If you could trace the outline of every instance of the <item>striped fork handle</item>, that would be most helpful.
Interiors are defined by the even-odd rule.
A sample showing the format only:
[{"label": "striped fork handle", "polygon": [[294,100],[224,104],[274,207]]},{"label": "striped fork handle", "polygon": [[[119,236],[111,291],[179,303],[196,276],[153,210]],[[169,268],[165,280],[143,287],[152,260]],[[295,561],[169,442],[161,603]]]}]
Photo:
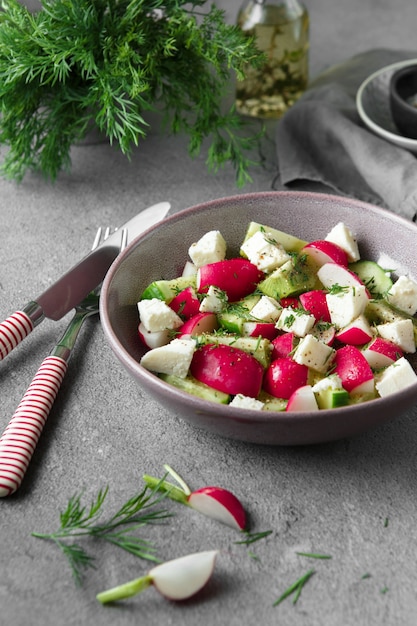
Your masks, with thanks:
[{"label": "striped fork handle", "polygon": [[0,497],[5,497],[15,492],[21,484],[54,401],[67,370],[67,363],[63,358],[55,356],[47,356],[43,362],[0,439]]}]

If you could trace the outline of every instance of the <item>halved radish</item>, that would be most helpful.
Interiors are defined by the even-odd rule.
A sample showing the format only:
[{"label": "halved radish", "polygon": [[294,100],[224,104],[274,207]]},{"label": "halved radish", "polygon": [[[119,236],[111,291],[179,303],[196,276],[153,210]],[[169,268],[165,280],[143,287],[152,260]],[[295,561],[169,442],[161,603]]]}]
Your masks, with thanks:
[{"label": "halved radish", "polygon": [[372,340],[373,334],[369,323],[364,314],[362,314],[348,325],[340,330],[336,334],[336,338],[343,343],[353,345],[363,345]]},{"label": "halved radish", "polygon": [[199,313],[200,302],[195,291],[194,287],[189,286],[176,295],[173,299],[169,304],[170,308],[172,309],[180,316],[184,319],[187,319]]},{"label": "halved radish", "polygon": [[322,322],[318,321],[313,327],[310,331],[310,334],[320,341],[329,346],[333,346],[335,340],[336,332],[336,328],[331,324],[326,322]]},{"label": "halved radish", "polygon": [[325,288],[330,289],[335,285],[342,287],[354,287],[359,285],[363,285],[363,283],[356,274],[343,265],[332,263],[327,263],[320,267],[317,273],[318,278]]},{"label": "halved radish", "polygon": [[244,336],[257,337],[262,337],[267,339],[272,340],[277,336],[278,331],[275,326],[275,323],[265,322],[244,322],[243,325],[242,333]]},{"label": "halved radish", "polygon": [[204,333],[210,333],[218,328],[218,322],[216,314],[211,312],[205,312],[197,314],[185,321],[183,325],[178,328],[178,336],[190,335],[193,336],[200,335]]},{"label": "halved radish", "polygon": [[325,291],[321,290],[311,290],[300,295],[299,298],[301,304],[304,309],[315,317],[317,321],[331,322],[331,319],[327,304]]},{"label": "halved radish", "polygon": [[204,487],[191,493],[188,498],[188,502],[189,506],[203,514],[238,530],[243,530],[246,525],[246,516],[245,511],[239,500],[228,490],[218,487]]},{"label": "halved radish", "polygon": [[289,399],[295,390],[307,384],[308,370],[306,366],[297,363],[289,357],[283,357],[272,362],[265,373],[263,387],[266,392],[278,398]]},{"label": "halved radish", "polygon": [[194,354],[190,369],[191,374],[198,380],[220,391],[234,395],[241,394],[251,397],[257,397],[261,389],[263,376],[263,368],[257,359],[242,350],[223,344],[210,344],[199,347]]},{"label": "halved radish", "polygon": [[172,330],[166,329],[160,331],[156,331],[152,332],[147,330],[141,321],[138,326],[138,333],[141,340],[145,345],[151,349],[159,347],[168,344],[172,338]]},{"label": "halved radish", "polygon": [[288,401],[286,408],[286,412],[307,412],[318,411],[319,409],[314,393],[312,389],[311,385],[304,385],[293,392]]},{"label": "halved radish", "polygon": [[388,340],[381,337],[375,337],[362,351],[362,353],[373,370],[380,369],[390,365],[400,358],[404,356],[404,354],[400,347]]},{"label": "halved radish", "polygon": [[246,259],[240,258],[234,258],[205,265],[199,268],[197,275],[197,289],[199,293],[206,293],[211,285],[215,286],[226,292],[229,302],[235,302],[253,292],[257,288],[257,283],[261,281],[264,275],[257,267]]},{"label": "halved radish", "polygon": [[277,336],[276,338],[272,340],[272,352],[271,357],[272,361],[276,360],[276,359],[289,356],[293,351],[297,345],[298,339],[293,332],[288,332]]},{"label": "halved radish", "polygon": [[128,598],[142,591],[152,585],[166,598],[177,601],[186,599],[194,595],[203,588],[213,573],[218,550],[211,550],[191,554],[160,564],[153,568],[144,576],[98,594],[96,599],[103,604]]},{"label": "halved radish", "polygon": [[340,246],[333,242],[326,240],[317,240],[306,245],[300,252],[307,254],[317,265],[321,266],[327,263],[336,263],[340,265],[347,266],[348,264],[348,257],[345,251]]},{"label": "halved radish", "polygon": [[351,392],[365,383],[374,379],[373,373],[367,361],[362,353],[356,346],[346,345],[336,351],[334,362],[335,366],[334,371],[341,379],[343,387],[349,392]]}]

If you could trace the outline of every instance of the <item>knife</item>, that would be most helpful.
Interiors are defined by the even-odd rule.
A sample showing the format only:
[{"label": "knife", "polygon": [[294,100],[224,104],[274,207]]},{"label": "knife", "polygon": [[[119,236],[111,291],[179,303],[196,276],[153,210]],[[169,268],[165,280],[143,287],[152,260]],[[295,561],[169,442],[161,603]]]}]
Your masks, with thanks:
[{"label": "knife", "polygon": [[122,231],[127,232],[127,243],[129,243],[141,233],[165,217],[171,206],[169,202],[161,202],[142,211],[122,226],[106,239],[93,251],[88,254],[45,291],[22,309],[17,311],[0,324],[0,361],[6,357],[46,317],[55,321],[59,320],[87,296],[90,291],[102,282],[109,268],[118,255],[120,250]]}]

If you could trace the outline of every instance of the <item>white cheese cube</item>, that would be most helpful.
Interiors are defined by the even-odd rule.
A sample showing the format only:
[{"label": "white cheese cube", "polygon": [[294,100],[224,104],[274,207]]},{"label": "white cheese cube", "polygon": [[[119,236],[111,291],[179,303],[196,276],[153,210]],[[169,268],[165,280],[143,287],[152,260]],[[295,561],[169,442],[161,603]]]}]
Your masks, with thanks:
[{"label": "white cheese cube", "polygon": [[406,319],[404,320],[396,320],[392,322],[388,322],[381,325],[377,325],[376,329],[379,335],[397,345],[405,352],[410,353],[414,353],[416,350],[416,346],[414,336],[414,331],[412,319]]},{"label": "white cheese cube", "polygon": [[251,310],[250,313],[252,317],[259,321],[268,322],[276,322],[279,318],[282,311],[282,307],[280,303],[272,297],[263,295],[260,299],[256,304]]},{"label": "white cheese cube", "polygon": [[151,299],[145,299],[138,302],[138,309],[141,322],[147,331],[152,332],[156,332],[168,329],[173,329],[177,328],[183,324],[183,320],[162,300],[155,298]]},{"label": "white cheese cube", "polygon": [[206,294],[204,294],[203,298],[199,307],[199,312],[207,312],[220,313],[223,309],[227,301],[227,294],[223,291],[215,286],[211,285],[208,290]]},{"label": "white cheese cube", "polygon": [[149,351],[143,356],[140,362],[143,367],[154,372],[168,374],[177,376],[184,379],[188,373],[195,349],[196,343],[193,339],[178,338],[173,340],[168,344]]},{"label": "white cheese cube", "polygon": [[182,272],[182,276],[185,277],[193,276],[197,274],[197,267],[190,261],[186,261]]},{"label": "white cheese cube", "polygon": [[313,389],[314,393],[319,393],[323,391],[343,389],[341,378],[336,374],[332,374],[320,380],[314,384]]},{"label": "white cheese cube", "polygon": [[335,350],[317,339],[312,334],[308,334],[301,339],[293,355],[293,360],[300,364],[304,365],[317,371],[323,373],[328,371],[332,363],[335,354]]},{"label": "white cheese cube", "polygon": [[250,262],[257,266],[261,271],[268,273],[281,266],[291,258],[282,245],[274,239],[271,233],[261,231],[257,231],[254,235],[247,239],[241,246],[241,251],[246,255]]},{"label": "white cheese cube", "polygon": [[229,406],[252,410],[262,410],[264,403],[254,398],[246,396],[242,394],[236,394],[230,403]]},{"label": "white cheese cube", "polygon": [[380,396],[384,397],[401,390],[417,382],[417,377],[412,367],[406,358],[402,357],[385,369],[376,383],[376,388]]},{"label": "white cheese cube", "polygon": [[339,329],[349,325],[352,321],[360,316],[364,311],[369,300],[365,285],[358,285],[356,286],[348,286],[342,287],[339,292],[334,290],[326,294],[326,300],[332,323]]},{"label": "white cheese cube", "polygon": [[290,307],[282,308],[281,316],[276,324],[276,328],[288,332],[293,332],[298,337],[304,337],[311,329],[314,325],[316,321],[314,316],[309,314],[298,311]]},{"label": "white cheese cube", "polygon": [[325,238],[325,240],[336,244],[344,250],[348,256],[349,261],[352,262],[356,261],[360,259],[360,254],[357,242],[352,232],[348,226],[342,222],[340,222],[334,226]]},{"label": "white cheese cube", "polygon": [[388,302],[400,310],[410,315],[414,315],[417,311],[417,283],[411,279],[405,276],[400,276],[396,282],[393,285],[387,295]]},{"label": "white cheese cube", "polygon": [[226,242],[220,232],[216,230],[208,232],[204,235],[196,242],[191,245],[189,249],[189,255],[195,266],[200,267],[204,266],[204,265],[224,260],[226,255]]}]

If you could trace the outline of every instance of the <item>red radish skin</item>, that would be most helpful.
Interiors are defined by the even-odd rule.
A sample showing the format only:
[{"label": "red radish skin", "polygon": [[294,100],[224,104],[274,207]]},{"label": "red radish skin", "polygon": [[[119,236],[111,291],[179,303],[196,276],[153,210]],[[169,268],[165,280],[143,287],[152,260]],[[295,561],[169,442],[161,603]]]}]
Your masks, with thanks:
[{"label": "red radish skin", "polygon": [[195,315],[183,323],[184,324],[177,329],[177,336],[179,337],[187,335],[199,335],[203,333],[210,333],[218,328],[218,322],[216,314],[209,312],[205,312]]},{"label": "red radish skin", "polygon": [[295,309],[300,308],[300,301],[298,298],[289,296],[288,297],[284,297],[280,299],[280,303],[283,308],[286,308],[291,307]]},{"label": "red radish skin", "polygon": [[347,345],[336,351],[334,363],[335,366],[334,373],[340,377],[343,387],[350,393],[357,387],[373,379],[373,372],[363,354],[356,346]]},{"label": "red radish skin", "polygon": [[327,263],[335,263],[347,267],[348,263],[348,257],[345,251],[341,247],[334,243],[326,240],[317,240],[306,245],[300,252],[307,254],[319,267]]},{"label": "red radish skin", "polygon": [[263,367],[253,356],[232,346],[221,344],[208,344],[196,350],[190,367],[191,374],[198,380],[218,390],[232,395],[241,394],[256,398],[261,390],[263,377]]},{"label": "red radish skin", "polygon": [[308,372],[308,368],[304,365],[294,362],[289,356],[273,361],[265,372],[263,388],[269,394],[279,398],[289,399],[295,390],[307,384]]},{"label": "red radish skin", "polygon": [[200,267],[197,273],[197,288],[199,293],[206,293],[211,285],[212,285],[226,292],[229,302],[235,302],[252,293],[264,276],[264,273],[246,259],[240,258],[234,258],[217,262]]},{"label": "red radish skin", "polygon": [[336,339],[343,343],[351,345],[362,346],[367,343],[371,340],[373,336],[370,328],[368,324],[359,319],[354,321],[346,327],[342,329],[336,333]]},{"label": "red radish skin", "polygon": [[286,409],[287,412],[307,412],[318,411],[319,409],[314,393],[312,389],[311,385],[306,385],[295,390],[289,399]]},{"label": "red radish skin", "polygon": [[390,365],[400,358],[404,356],[404,354],[401,348],[395,344],[381,337],[377,337],[367,345],[362,351],[362,352],[372,369],[379,369]]},{"label": "red radish skin", "polygon": [[245,336],[256,337],[262,337],[268,339],[272,341],[277,336],[278,332],[276,328],[274,323],[264,322],[246,322],[243,326],[243,333]]},{"label": "red radish skin", "polygon": [[212,487],[208,486],[197,490],[191,493],[188,499],[189,506],[203,514],[238,530],[244,530],[246,525],[246,513],[240,501],[228,490],[218,487]]},{"label": "red radish skin", "polygon": [[295,334],[291,332],[287,332],[277,336],[272,342],[272,347],[271,360],[273,361],[280,358],[289,356],[295,348],[297,343]]},{"label": "red radish skin", "polygon": [[322,290],[313,290],[301,294],[299,298],[302,306],[306,311],[314,316],[316,320],[330,323],[331,319],[326,299],[326,293]]},{"label": "red radish skin", "polygon": [[193,287],[189,286],[183,290],[173,298],[169,305],[181,318],[185,320],[199,313],[200,302]]}]

